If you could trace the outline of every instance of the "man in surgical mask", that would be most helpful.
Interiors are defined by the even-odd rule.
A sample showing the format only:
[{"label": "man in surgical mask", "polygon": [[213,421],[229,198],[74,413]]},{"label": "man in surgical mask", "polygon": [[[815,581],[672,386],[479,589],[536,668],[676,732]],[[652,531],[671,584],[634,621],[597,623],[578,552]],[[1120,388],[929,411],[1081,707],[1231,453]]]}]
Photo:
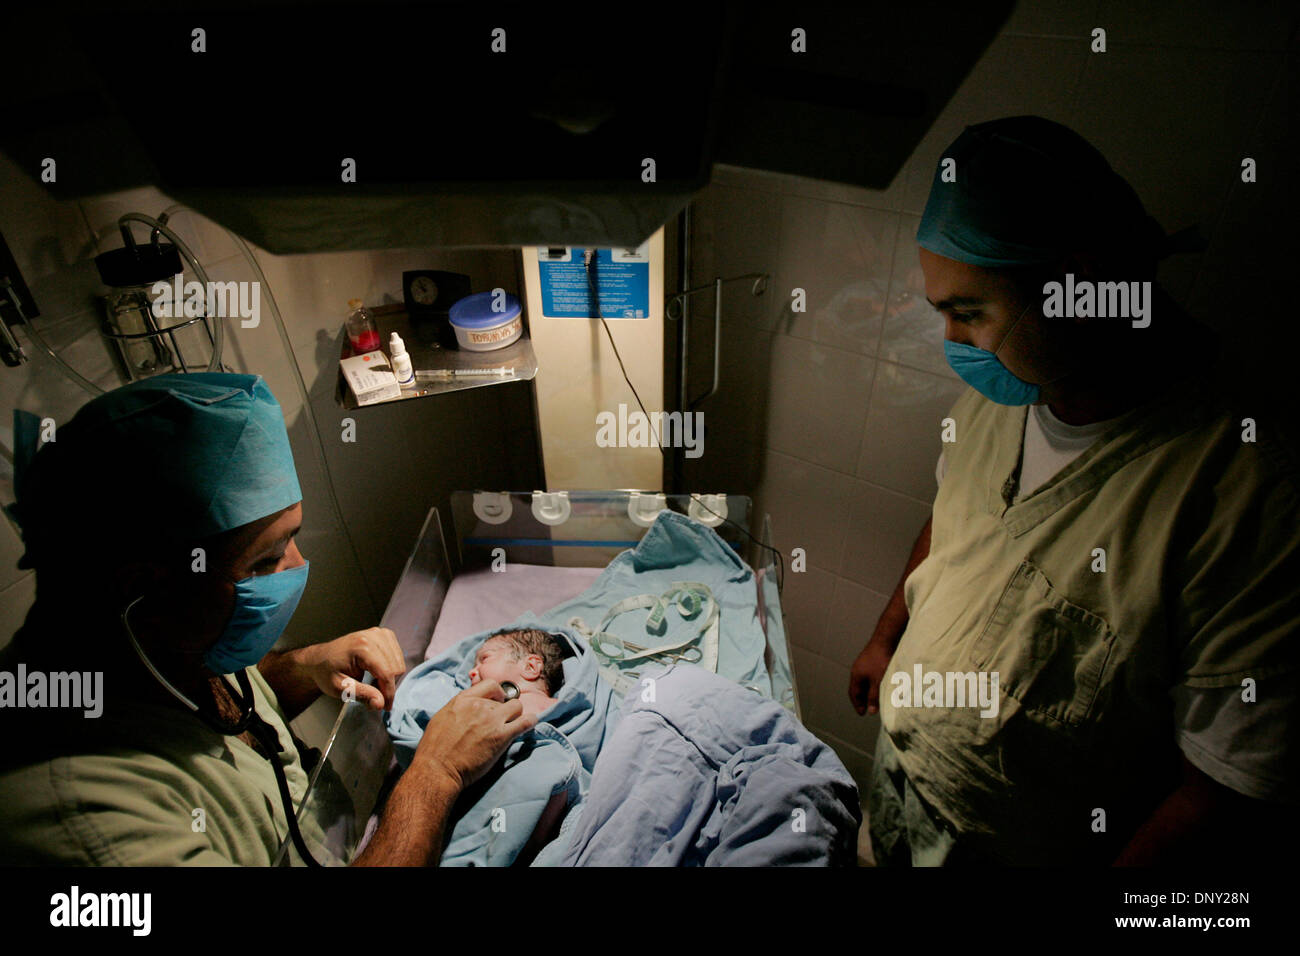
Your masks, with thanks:
[{"label": "man in surgical mask", "polygon": [[[1154,282],[1157,260],[1179,247],[1145,212],[1132,189],[1085,140],[1061,125],[1036,117],[1017,117],[971,126],[944,153],[917,236],[927,299],[945,318],[945,354],[969,387],[947,415],[938,495],[893,597],[852,669],[848,695],[857,710],[882,716],[867,807],[876,860],[888,864],[1027,864],[1201,862],[1295,839],[1296,765],[1296,678],[1300,673],[1300,472],[1272,403],[1234,375],[1213,332],[1185,316]],[[1059,291],[1119,282],[1129,291],[1124,314],[1101,314],[1096,296],[1065,313]]]},{"label": "man in surgical mask", "polygon": [[[272,651],[306,589],[309,565],[295,543],[305,517],[281,409],[260,377],[204,373],[153,377],[93,399],[39,451],[33,451],[19,417],[15,514],[27,549],[22,563],[36,570],[37,599],[23,628],[0,656],[0,671],[102,675],[100,714],[65,709],[3,709],[6,745],[0,759],[0,862],[99,865],[270,864],[287,834],[316,862],[333,863],[320,824],[308,812],[295,833],[285,803],[300,807],[308,775],[287,723],[322,693],[353,699],[377,711],[389,707],[405,663],[392,631],[377,627],[287,652]],[[462,693],[434,717],[373,838],[357,863],[421,865],[437,858],[445,818],[460,791],[486,769],[530,722],[493,681]],[[368,670],[375,686],[360,681]]]}]

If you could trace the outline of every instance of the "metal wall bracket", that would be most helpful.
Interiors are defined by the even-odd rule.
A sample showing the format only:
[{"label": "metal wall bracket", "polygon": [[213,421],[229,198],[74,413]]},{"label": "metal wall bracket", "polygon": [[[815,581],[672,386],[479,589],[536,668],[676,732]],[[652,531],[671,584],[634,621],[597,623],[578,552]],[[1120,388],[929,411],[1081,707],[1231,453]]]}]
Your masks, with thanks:
[{"label": "metal wall bracket", "polygon": [[[751,291],[754,296],[762,295],[766,290],[770,273],[749,273],[728,278],[715,278],[713,283],[685,290],[668,297],[665,306],[665,314],[670,321],[682,320],[680,367],[683,411],[688,411],[717,392],[720,379],[721,324],[722,306],[722,287],[724,283],[750,279],[754,280]],[[687,297],[707,290],[713,290],[715,299],[714,320],[714,345],[712,385],[709,391],[696,399],[690,400],[686,383],[688,374],[689,311],[684,306]]]}]

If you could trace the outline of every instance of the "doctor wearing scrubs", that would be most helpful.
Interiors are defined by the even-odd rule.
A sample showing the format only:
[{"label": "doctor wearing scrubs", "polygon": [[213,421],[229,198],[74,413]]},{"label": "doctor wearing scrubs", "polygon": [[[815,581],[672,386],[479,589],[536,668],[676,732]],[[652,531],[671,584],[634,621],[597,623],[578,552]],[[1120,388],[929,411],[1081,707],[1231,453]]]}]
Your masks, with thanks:
[{"label": "doctor wearing scrubs", "polygon": [[[289,807],[300,807],[309,775],[287,723],[322,693],[340,698],[351,688],[358,702],[377,710],[389,707],[405,663],[392,631],[376,627],[285,653],[271,652],[305,590],[310,565],[294,543],[305,516],[281,408],[258,376],[206,373],[154,377],[94,398],[37,451],[30,417],[16,416],[16,516],[26,549],[21,564],[36,570],[37,598],[22,628],[0,655],[0,671],[102,673],[102,713],[91,717],[79,708],[0,710],[0,863],[98,865],[268,865],[287,834],[303,862],[338,863],[324,846],[321,824],[308,813],[296,824]],[[489,680],[460,694],[430,721],[410,768],[391,796],[379,827],[358,864],[426,864],[438,858],[446,816],[460,791],[485,770],[532,721]],[[366,670],[376,677],[376,687],[359,683]]]},{"label": "doctor wearing scrubs", "polygon": [[[955,161],[955,178],[937,172],[917,236],[927,298],[946,319],[945,352],[969,388],[953,406],[938,471],[939,491],[897,590],[851,672],[849,694],[856,710],[882,716],[867,807],[874,850],[880,864],[1127,864],[1250,859],[1295,839],[1297,680],[1300,675],[1300,471],[1274,408],[1235,376],[1212,331],[1190,320],[1154,283],[1156,261],[1179,248],[1146,214],[1132,189],[1087,142],[1065,127],[1037,117],[1014,117],[967,128],[943,155]],[[1048,301],[1049,282],[1123,282],[1146,303],[1131,294],[1127,316],[1064,315]],[[996,676],[995,707],[984,708],[954,692],[963,675]],[[908,688],[919,674],[936,692]]]}]

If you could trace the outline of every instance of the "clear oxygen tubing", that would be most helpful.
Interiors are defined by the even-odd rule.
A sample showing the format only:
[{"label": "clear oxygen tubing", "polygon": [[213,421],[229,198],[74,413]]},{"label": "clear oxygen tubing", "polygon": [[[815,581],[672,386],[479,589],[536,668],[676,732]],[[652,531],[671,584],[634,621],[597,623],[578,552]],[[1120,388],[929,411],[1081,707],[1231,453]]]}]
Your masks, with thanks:
[{"label": "clear oxygen tubing", "polygon": [[[247,243],[240,237],[224,227],[220,227],[246,259],[260,284],[269,305],[283,349],[301,397],[303,410],[309,422],[313,448],[329,494],[330,504],[339,527],[343,532],[357,569],[364,567],[340,507],[336,488],[329,468],[313,406],[277,303],[270,284]],[[191,211],[186,205],[178,203],[166,208],[159,216],[159,222],[165,222],[177,210]],[[367,585],[366,594],[371,606],[371,614],[377,618],[379,614],[374,596]]]},{"label": "clear oxygen tubing", "polygon": [[37,330],[32,319],[24,316],[25,332],[56,364],[70,380],[94,396],[102,394],[104,390],[95,385],[81,375],[66,362],[57,353]]}]

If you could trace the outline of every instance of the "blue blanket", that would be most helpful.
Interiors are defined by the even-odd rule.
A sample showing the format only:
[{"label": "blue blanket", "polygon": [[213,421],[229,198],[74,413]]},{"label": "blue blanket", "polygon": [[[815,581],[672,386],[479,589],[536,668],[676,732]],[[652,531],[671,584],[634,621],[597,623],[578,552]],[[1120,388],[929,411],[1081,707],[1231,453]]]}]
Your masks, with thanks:
[{"label": "blue blanket", "polygon": [[628,693],[618,724],[600,755],[585,803],[566,822],[566,849],[557,861],[562,865],[634,866],[653,865],[690,866],[854,865],[861,814],[856,784],[834,752],[805,729],[782,706],[698,667],[676,665],[647,672],[654,684]]}]

